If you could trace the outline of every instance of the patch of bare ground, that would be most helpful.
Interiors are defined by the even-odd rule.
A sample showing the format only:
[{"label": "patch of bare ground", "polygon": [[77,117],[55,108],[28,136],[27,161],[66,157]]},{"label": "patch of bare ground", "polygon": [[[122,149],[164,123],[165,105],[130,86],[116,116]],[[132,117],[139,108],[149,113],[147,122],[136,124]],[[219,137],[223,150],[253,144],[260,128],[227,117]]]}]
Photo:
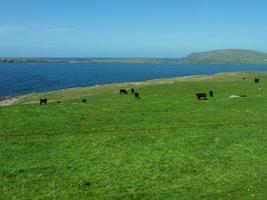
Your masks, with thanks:
[{"label": "patch of bare ground", "polygon": [[1,99],[0,100],[0,106],[4,107],[2,106],[8,106],[12,105],[17,102],[19,101],[20,97],[16,96],[11,96],[13,97],[5,97]]}]

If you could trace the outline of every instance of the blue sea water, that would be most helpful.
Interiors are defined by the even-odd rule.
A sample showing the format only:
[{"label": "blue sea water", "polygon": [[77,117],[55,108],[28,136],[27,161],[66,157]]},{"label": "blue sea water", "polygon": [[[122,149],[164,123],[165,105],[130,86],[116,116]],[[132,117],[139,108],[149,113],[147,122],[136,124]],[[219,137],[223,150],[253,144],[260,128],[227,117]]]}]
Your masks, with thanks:
[{"label": "blue sea water", "polygon": [[19,95],[34,92],[41,92],[76,87],[90,86],[113,83],[150,80],[153,79],[192,75],[206,75],[221,72],[253,71],[267,71],[267,65],[210,65],[178,64],[57,64],[35,63],[20,63],[4,64],[0,64],[0,96]]}]

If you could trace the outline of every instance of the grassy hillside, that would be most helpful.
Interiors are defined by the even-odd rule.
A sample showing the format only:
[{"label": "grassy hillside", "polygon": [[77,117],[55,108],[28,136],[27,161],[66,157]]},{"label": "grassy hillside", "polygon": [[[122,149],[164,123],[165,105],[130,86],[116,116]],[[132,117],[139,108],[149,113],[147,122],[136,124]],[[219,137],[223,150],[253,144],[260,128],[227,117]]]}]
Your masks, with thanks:
[{"label": "grassy hillside", "polygon": [[209,51],[207,52],[193,53],[189,55],[184,59],[188,61],[188,62],[207,63],[267,63],[267,53],[265,53],[257,51],[244,49],[222,49],[220,50]]},{"label": "grassy hillside", "polygon": [[[229,73],[206,77],[202,76],[135,83],[107,85],[90,88],[82,88],[27,95],[16,104],[8,107],[0,107],[0,135],[1,139],[0,176],[0,199],[154,199],[210,199],[239,200],[266,199],[267,173],[267,122],[267,73]],[[118,88],[136,87],[142,99],[136,99],[131,95],[119,96]],[[197,101],[194,93],[211,90],[215,90],[215,97],[205,101]],[[49,105],[38,106],[38,98],[49,98]],[[249,97],[230,99],[229,95],[244,95]],[[260,84],[256,84],[252,81],[256,76],[261,78]],[[87,98],[87,104],[80,103],[82,98]],[[61,100],[63,104],[55,104],[56,100]],[[241,78],[248,77],[247,81]]]}]

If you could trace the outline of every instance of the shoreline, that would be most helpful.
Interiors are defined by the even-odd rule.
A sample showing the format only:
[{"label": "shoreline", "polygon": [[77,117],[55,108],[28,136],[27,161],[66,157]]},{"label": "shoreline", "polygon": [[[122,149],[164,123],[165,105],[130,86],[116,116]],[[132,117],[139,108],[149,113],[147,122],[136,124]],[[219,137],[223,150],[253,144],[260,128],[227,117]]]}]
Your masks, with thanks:
[{"label": "shoreline", "polygon": [[183,65],[223,65],[267,65],[267,62],[262,62],[256,63],[258,62],[252,63],[226,63],[228,62],[222,63],[212,62],[208,63],[204,62],[203,63],[199,62],[161,62],[0,62],[0,64],[72,64],[70,65],[81,64],[95,65],[104,64],[152,64],[164,64]]},{"label": "shoreline", "polygon": [[176,81],[185,81],[190,80],[194,81],[213,78],[217,76],[221,76],[226,75],[231,76],[236,75],[243,76],[251,74],[262,73],[267,73],[267,72],[263,71],[242,71],[238,72],[221,72],[207,75],[192,75],[173,77],[170,78],[154,79],[142,81],[130,82],[112,83],[99,85],[80,87],[75,87],[56,90],[47,91],[43,92],[34,92],[20,95],[6,96],[0,96],[0,107],[9,106],[14,104],[24,97],[35,93],[43,94],[47,93],[60,92],[83,89],[93,89],[101,87],[106,87],[115,86],[119,87],[119,86],[123,87],[147,85],[158,84],[171,84],[175,82]]},{"label": "shoreline", "polygon": [[18,101],[19,101],[19,99],[23,96],[7,96],[5,97],[0,97],[0,107],[8,106],[12,105]]},{"label": "shoreline", "polygon": [[[155,83],[168,82],[168,81],[191,78],[204,77],[208,77],[216,75],[221,73],[214,73],[216,74],[204,75],[193,75],[181,76],[166,78],[152,79],[141,81],[123,82],[118,82],[103,84],[99,84],[90,86],[74,87],[64,88],[56,90],[42,91],[32,92],[24,94],[10,95],[4,96],[0,96],[0,103],[6,101],[10,101],[8,100],[12,99],[29,95],[35,93],[47,93],[61,91],[69,90],[73,90],[82,88],[91,89],[99,87],[102,87],[116,85],[129,85],[127,84],[135,85],[146,84]],[[231,73],[230,71],[229,73]]]}]

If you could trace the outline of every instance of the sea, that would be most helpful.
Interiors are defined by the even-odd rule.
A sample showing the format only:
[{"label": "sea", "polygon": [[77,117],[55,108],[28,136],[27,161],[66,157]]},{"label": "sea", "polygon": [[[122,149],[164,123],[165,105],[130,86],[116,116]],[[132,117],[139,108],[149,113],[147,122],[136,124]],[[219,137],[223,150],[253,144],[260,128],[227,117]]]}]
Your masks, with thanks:
[{"label": "sea", "polygon": [[78,87],[85,87],[113,83],[132,82],[166,78],[194,75],[208,75],[223,72],[254,71],[267,71],[267,65],[236,65],[188,64],[119,64],[67,64],[33,63],[0,63],[0,96],[13,96],[26,94],[34,92],[43,92]]}]

